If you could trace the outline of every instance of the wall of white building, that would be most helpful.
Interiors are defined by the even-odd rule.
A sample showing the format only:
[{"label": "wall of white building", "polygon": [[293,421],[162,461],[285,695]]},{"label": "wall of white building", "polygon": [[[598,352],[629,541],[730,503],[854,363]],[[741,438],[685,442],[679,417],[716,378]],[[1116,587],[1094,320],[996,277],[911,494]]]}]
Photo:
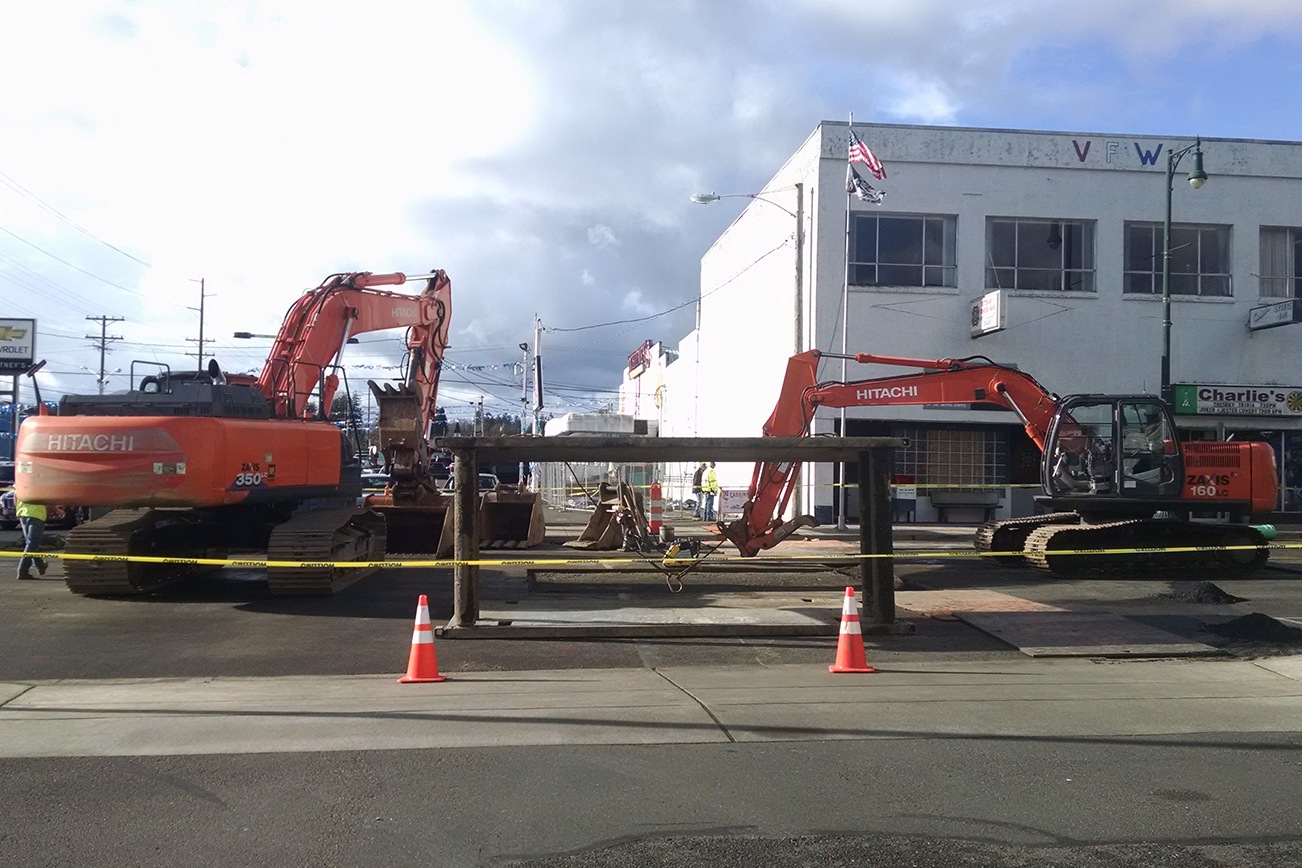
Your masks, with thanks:
[{"label": "wall of white building", "polygon": [[[1163,306],[1159,295],[1123,294],[1125,222],[1161,222],[1164,218],[1166,155],[1193,139],[1089,133],[1064,133],[856,124],[856,130],[887,167],[887,180],[867,179],[887,195],[882,205],[851,201],[853,211],[956,216],[956,288],[844,287],[846,226],[846,124],[821,124],[702,257],[699,327],[680,348],[682,357],[665,376],[670,398],[663,410],[663,430],[689,436],[755,436],[772,409],[789,355],[810,348],[838,352],[844,342],[849,351],[932,359],[980,354],[1029,372],[1052,392],[1159,393]],[[1173,222],[1231,225],[1232,296],[1228,298],[1172,298],[1172,382],[1302,386],[1302,325],[1249,332],[1248,310],[1263,303],[1258,285],[1261,225],[1302,226],[1302,144],[1218,139],[1202,140],[1207,185],[1195,191],[1184,180],[1192,161],[1187,156],[1174,178]],[[1094,220],[1096,292],[1009,292],[1006,330],[976,339],[970,335],[970,301],[986,292],[987,217]],[[848,418],[1008,425],[1010,415],[956,408],[849,408]],[[1181,425],[1302,430],[1302,418],[1185,417]],[[826,502],[831,470],[824,465],[807,478],[799,511],[810,511],[814,497]],[[804,212],[803,275],[797,287],[794,211]],[[723,485],[746,485],[750,466],[720,466]],[[848,364],[850,379],[902,372]],[[823,411],[815,420],[815,433],[832,432],[838,411]],[[825,361],[820,377],[842,380],[840,361]],[[797,209],[795,184],[801,185],[802,207]],[[677,398],[690,390],[691,408]]]}]

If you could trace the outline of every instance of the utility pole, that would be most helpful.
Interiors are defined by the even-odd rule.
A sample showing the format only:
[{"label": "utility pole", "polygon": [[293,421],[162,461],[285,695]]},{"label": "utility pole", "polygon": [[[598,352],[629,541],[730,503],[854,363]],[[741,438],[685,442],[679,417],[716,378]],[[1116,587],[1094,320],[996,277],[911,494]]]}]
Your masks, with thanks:
[{"label": "utility pole", "polygon": [[[522,411],[520,419],[520,432],[525,433],[525,421],[528,416],[529,345],[526,341],[518,344],[523,353],[521,369],[522,389]],[[525,483],[528,476],[527,469],[527,462],[521,460],[519,467],[519,491],[523,492]]]},{"label": "utility pole", "polygon": [[533,434],[537,436],[541,435],[541,411],[543,407],[543,375],[541,353],[541,340],[543,328],[539,317],[535,312],[534,329],[534,405]]},{"label": "utility pole", "polygon": [[[197,355],[198,359],[197,370],[202,373],[204,369],[204,325],[205,315],[204,311],[205,287],[205,278],[189,279],[200,284],[200,304],[197,310],[199,314],[199,335],[197,340],[198,350]],[[196,308],[190,308],[192,311]]]},{"label": "utility pole", "polygon": [[108,322],[118,322],[123,321],[124,317],[113,317],[102,315],[98,317],[86,316],[87,320],[99,322],[101,326],[101,334],[97,337],[93,335],[87,335],[86,339],[96,342],[99,352],[98,391],[100,395],[104,395],[105,379],[105,356],[109,342],[121,340],[121,336],[109,336],[106,332]]}]

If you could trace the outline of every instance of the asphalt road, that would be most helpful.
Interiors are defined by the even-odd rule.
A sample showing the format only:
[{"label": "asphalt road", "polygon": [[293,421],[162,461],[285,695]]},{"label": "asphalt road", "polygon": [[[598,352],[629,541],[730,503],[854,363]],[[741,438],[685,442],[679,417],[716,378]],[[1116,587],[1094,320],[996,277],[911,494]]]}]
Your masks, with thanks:
[{"label": "asphalt road", "polygon": [[457,750],[24,760],[4,761],[0,845],[12,865],[268,866],[479,865],[588,866],[923,866],[1291,866],[1302,864],[1297,808],[1302,803],[1301,742],[1293,737],[1154,739],[887,739],[715,746],[562,746]]},{"label": "asphalt road", "polygon": [[[0,849],[9,865],[307,865],[736,866],[772,865],[885,866],[1302,865],[1302,734],[1226,731],[1162,737],[1008,737],[884,736],[743,744],[551,745],[396,750],[18,759],[0,760]],[[404,671],[417,594],[429,594],[435,623],[450,615],[451,573],[443,570],[389,570],[326,599],[272,599],[255,571],[228,570],[142,599],[87,599],[66,592],[55,567],[43,582],[0,581],[0,681],[291,675],[306,679]],[[1292,555],[1264,577],[1216,583],[1241,603],[1163,606],[1181,583],[1101,580],[1060,582],[1025,571],[948,558],[902,560],[897,571],[910,587],[990,588],[1040,602],[1107,607],[1201,641],[1218,642],[1204,627],[1253,612],[1302,619],[1302,576]],[[441,640],[438,663],[447,674],[523,670],[725,666],[743,673],[789,663],[825,670],[835,650],[834,638],[795,639],[589,640]],[[1021,659],[1021,653],[953,619],[922,618],[911,636],[868,636],[869,657],[880,666]],[[1297,647],[1240,641],[1225,647],[1240,656],[1297,652]],[[729,579],[711,576],[689,580],[685,600],[717,594]],[[612,593],[667,594],[661,583],[645,582],[611,586]],[[813,590],[844,581],[834,574],[801,577]]]}]

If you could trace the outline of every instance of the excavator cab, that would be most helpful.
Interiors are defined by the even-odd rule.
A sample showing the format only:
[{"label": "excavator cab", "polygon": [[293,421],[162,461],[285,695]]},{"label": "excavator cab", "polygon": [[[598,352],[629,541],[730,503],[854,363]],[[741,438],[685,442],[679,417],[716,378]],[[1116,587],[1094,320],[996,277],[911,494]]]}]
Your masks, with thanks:
[{"label": "excavator cab", "polygon": [[1138,499],[1172,499],[1180,497],[1183,478],[1183,457],[1169,411],[1159,399],[1145,396],[1117,396],[1077,395],[1063,399],[1049,426],[1042,465],[1042,484],[1045,495],[1054,500],[1131,501]]}]

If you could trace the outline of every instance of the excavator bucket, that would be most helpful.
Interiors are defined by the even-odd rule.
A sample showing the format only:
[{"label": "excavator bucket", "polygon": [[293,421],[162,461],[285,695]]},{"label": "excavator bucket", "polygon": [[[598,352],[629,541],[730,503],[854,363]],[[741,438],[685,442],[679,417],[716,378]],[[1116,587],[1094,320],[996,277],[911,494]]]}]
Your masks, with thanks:
[{"label": "excavator bucket", "polygon": [[450,500],[446,498],[423,503],[395,503],[393,495],[371,495],[366,498],[364,506],[381,514],[385,520],[386,556],[407,553],[424,554],[441,552],[443,538],[451,538]]},{"label": "excavator bucket", "polygon": [[487,493],[481,498],[479,513],[479,530],[482,548],[527,549],[542,543],[545,535],[545,519],[541,501],[537,492],[518,492],[501,485],[496,491]]},{"label": "excavator bucket", "polygon": [[[545,517],[541,500],[537,492],[517,492],[501,485],[497,490],[480,494],[477,516],[480,549],[527,549],[541,544],[545,537]],[[454,554],[455,538],[454,523],[450,518],[444,523],[437,550],[438,557],[450,557]]]},{"label": "excavator bucket", "polygon": [[424,455],[426,444],[422,428],[421,397],[418,391],[408,384],[370,382],[369,386],[378,406],[377,437],[386,455],[390,475],[393,481],[392,490],[384,495],[371,495],[364,504],[384,516],[387,536],[386,554],[417,553],[439,553],[443,548],[445,539],[451,540],[450,499],[441,496],[427,476],[428,468]]},{"label": "excavator bucket", "polygon": [[621,517],[631,518],[645,529],[647,523],[639,502],[631,486],[623,481],[613,486],[604,482],[599,485],[597,502],[586,526],[578,538],[564,543],[567,547],[592,550],[614,550],[622,548],[625,536],[623,527],[620,522]]}]

